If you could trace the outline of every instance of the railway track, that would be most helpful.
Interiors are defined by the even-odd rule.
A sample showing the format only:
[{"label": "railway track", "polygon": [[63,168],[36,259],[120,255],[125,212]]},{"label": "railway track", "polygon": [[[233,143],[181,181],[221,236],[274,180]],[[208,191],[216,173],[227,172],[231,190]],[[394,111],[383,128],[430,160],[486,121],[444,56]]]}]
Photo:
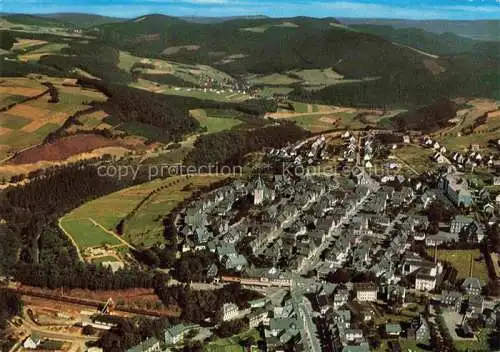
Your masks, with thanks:
[{"label": "railway track", "polygon": [[[63,302],[81,305],[99,309],[105,306],[107,302],[85,298],[72,297],[68,296],[36,291],[22,288],[0,287],[0,290],[14,293],[30,297],[36,297],[59,302]],[[152,317],[177,317],[180,315],[180,311],[173,310],[165,311],[136,308],[119,306],[117,306],[112,309],[118,312],[128,313]]]}]

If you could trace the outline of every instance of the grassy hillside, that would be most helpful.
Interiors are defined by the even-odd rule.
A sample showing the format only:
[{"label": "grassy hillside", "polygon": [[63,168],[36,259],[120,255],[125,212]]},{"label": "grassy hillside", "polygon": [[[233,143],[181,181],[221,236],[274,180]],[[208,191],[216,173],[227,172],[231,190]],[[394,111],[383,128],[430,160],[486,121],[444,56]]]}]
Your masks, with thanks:
[{"label": "grassy hillside", "polygon": [[[46,33],[11,31],[15,38],[22,41],[14,51],[19,60],[27,60],[31,66],[17,61],[2,62],[2,74],[21,75],[30,72],[48,73],[52,70],[64,76],[72,76],[77,71],[110,82],[146,89],[153,92],[202,98],[206,95],[210,100],[233,101],[246,100],[247,96],[232,92],[223,97],[217,91],[203,91],[177,88],[203,87],[214,78],[218,87],[244,81],[253,86],[258,94],[269,97],[275,93],[289,94],[296,100],[318,103],[370,107],[411,107],[428,104],[439,98],[452,98],[458,96],[497,98],[500,90],[500,61],[498,43],[478,42],[453,35],[429,33],[419,29],[395,29],[391,27],[365,25],[349,28],[332,18],[316,19],[303,17],[238,19],[212,23],[195,23],[163,15],[148,15],[129,20],[93,26],[74,38]],[[25,46],[29,40],[44,41],[48,43]],[[249,88],[242,84],[241,90]]]},{"label": "grassy hillside", "polygon": [[410,49],[399,47],[386,40],[370,34],[353,32],[339,26],[335,20],[303,18],[240,20],[236,20],[212,24],[191,23],[167,16],[151,15],[120,23],[107,24],[99,27],[99,34],[102,39],[120,46],[133,53],[147,56],[158,55],[182,62],[214,65],[228,72],[237,73],[272,73],[307,68],[333,67],[335,71],[349,77],[362,77],[386,74],[393,70],[413,70],[423,66],[419,55]]},{"label": "grassy hillside", "polygon": [[467,38],[489,41],[500,41],[499,30],[500,20],[412,20],[390,19],[369,19],[341,18],[341,22],[348,25],[364,25],[391,26],[395,28],[417,28],[422,29],[428,32],[441,34],[442,33],[452,33]]},{"label": "grassy hillside", "polygon": [[12,14],[8,15],[2,15],[1,17],[11,23],[21,25],[35,26],[46,27],[69,27],[69,24],[54,18],[46,18],[38,16],[33,15],[21,14]]},{"label": "grassy hillside", "polygon": [[88,27],[101,25],[107,23],[119,22],[124,21],[124,19],[115,17],[96,15],[97,14],[74,13],[54,13],[50,14],[44,14],[36,15],[39,17],[53,19],[74,25],[80,27],[84,28]]},{"label": "grassy hillside", "polygon": [[[183,63],[200,63],[213,66],[233,75],[249,77],[252,83],[273,95],[275,84],[283,91],[284,87],[305,87],[315,91],[310,96],[313,101],[326,103],[371,106],[383,106],[388,105],[411,106],[429,103],[440,97],[452,97],[458,95],[495,97],[499,90],[500,61],[495,43],[483,43],[449,34],[436,34],[417,29],[395,29],[391,27],[372,26],[344,27],[333,19],[290,18],[270,19],[240,19],[216,23],[191,23],[176,18],[158,15],[149,15],[125,22],[108,24],[99,27],[99,31],[93,33],[105,41],[137,55],[161,57]],[[318,77],[311,83],[299,73],[317,70],[330,70],[336,75]],[[307,95],[295,90],[293,97],[307,100]]]},{"label": "grassy hillside", "polygon": [[390,26],[368,25],[353,25],[349,27],[358,31],[370,33],[394,42],[412,47],[423,51],[432,54],[440,55],[445,54],[454,54],[471,51],[477,42],[471,39],[462,37],[451,33],[444,33],[440,34],[428,32],[422,29],[414,28],[395,28]]}]

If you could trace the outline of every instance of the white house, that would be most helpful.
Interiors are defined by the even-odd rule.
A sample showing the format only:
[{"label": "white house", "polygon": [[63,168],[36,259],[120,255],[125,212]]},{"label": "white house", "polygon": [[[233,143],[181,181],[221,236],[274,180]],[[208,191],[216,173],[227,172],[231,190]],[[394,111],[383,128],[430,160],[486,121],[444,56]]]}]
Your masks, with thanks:
[{"label": "white house", "polygon": [[358,301],[363,302],[375,302],[377,299],[377,287],[373,284],[358,284],[356,287],[356,297]]},{"label": "white house", "polygon": [[417,275],[415,279],[415,289],[421,291],[430,291],[436,288],[436,277],[434,276],[428,275],[422,274],[424,275]]},{"label": "white house", "polygon": [[23,346],[26,349],[37,349],[41,342],[41,340],[40,336],[36,334],[33,334],[30,336],[24,341]]},{"label": "white house", "polygon": [[232,320],[238,316],[239,312],[239,308],[236,304],[232,303],[224,303],[222,309],[222,320],[224,321],[228,321]]}]

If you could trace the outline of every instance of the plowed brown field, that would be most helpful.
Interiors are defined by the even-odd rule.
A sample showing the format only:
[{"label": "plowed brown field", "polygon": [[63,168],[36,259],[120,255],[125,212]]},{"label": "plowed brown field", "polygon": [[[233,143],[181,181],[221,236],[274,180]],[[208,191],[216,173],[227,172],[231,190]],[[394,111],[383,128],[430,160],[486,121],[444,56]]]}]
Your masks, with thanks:
[{"label": "plowed brown field", "polygon": [[119,141],[106,138],[102,136],[90,134],[81,134],[60,139],[53,143],[41,145],[20,153],[11,160],[11,163],[16,164],[20,164],[35,163],[42,160],[51,161],[57,161],[64,160],[72,156],[77,154],[89,152],[95,149],[106,147],[122,145]]}]

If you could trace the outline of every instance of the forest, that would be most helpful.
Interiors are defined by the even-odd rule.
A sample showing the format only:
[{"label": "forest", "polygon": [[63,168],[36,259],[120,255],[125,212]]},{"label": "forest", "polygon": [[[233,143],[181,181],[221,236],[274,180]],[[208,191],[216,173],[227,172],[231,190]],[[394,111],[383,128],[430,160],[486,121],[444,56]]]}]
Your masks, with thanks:
[{"label": "forest", "polygon": [[190,165],[206,165],[218,163],[228,165],[241,165],[246,154],[260,150],[265,147],[274,148],[285,145],[306,137],[310,134],[293,123],[282,123],[282,124],[246,131],[226,131],[200,136],[195,143],[195,147],[186,157],[185,164]]},{"label": "forest", "polygon": [[125,180],[120,181],[106,177],[97,177],[96,166],[83,163],[54,169],[31,179],[28,183],[21,187],[11,187],[2,192],[0,200],[0,212],[5,223],[1,225],[0,240],[0,271],[25,284],[51,288],[62,287],[77,287],[93,289],[139,287],[154,287],[154,275],[144,271],[126,270],[120,271],[114,274],[107,269],[98,266],[80,263],[77,258],[76,250],[56,225],[57,218],[87,201],[112,192],[132,184],[132,182]]},{"label": "forest", "polygon": [[2,333],[7,326],[7,322],[10,318],[20,314],[22,310],[22,304],[21,300],[19,296],[10,292],[0,290],[0,351],[8,351],[15,342],[6,338]]}]

